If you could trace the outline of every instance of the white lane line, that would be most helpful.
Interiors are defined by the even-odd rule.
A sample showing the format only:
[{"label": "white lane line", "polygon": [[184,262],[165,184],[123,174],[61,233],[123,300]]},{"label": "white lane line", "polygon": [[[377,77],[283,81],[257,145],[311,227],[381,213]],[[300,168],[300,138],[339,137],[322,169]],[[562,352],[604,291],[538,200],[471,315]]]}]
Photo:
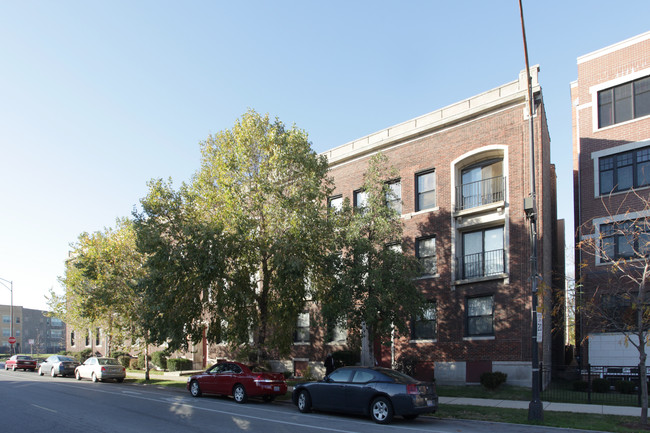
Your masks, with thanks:
[{"label": "white lane line", "polygon": [[54,413],[59,413],[55,410],[54,410],[47,408],[34,404],[31,405],[40,409],[48,411]]}]

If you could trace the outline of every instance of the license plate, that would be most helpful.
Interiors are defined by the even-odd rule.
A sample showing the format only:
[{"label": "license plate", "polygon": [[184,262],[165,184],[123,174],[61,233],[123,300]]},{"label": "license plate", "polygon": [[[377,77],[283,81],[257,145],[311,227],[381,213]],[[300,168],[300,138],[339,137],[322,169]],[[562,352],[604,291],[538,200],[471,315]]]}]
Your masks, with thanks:
[{"label": "license plate", "polygon": [[274,391],[278,392],[280,391],[280,387],[278,386],[274,386],[273,389]]}]

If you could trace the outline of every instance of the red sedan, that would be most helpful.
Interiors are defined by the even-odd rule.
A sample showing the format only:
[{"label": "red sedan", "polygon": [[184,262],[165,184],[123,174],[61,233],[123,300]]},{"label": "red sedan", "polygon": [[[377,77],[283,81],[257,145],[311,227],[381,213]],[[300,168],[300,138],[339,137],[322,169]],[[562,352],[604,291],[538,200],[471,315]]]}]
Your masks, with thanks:
[{"label": "red sedan", "polygon": [[200,397],[202,393],[224,395],[232,395],[237,403],[245,403],[249,397],[261,397],[266,401],[272,401],[276,396],[286,394],[287,390],[286,381],[282,373],[272,373],[259,366],[247,366],[238,362],[223,362],[214,365],[204,372],[190,377],[187,382],[187,388],[194,397]]},{"label": "red sedan", "polygon": [[24,355],[14,355],[6,361],[5,366],[5,370],[11,369],[13,372],[17,369],[22,369],[25,371],[30,370],[35,371],[37,364],[36,360],[30,356]]}]

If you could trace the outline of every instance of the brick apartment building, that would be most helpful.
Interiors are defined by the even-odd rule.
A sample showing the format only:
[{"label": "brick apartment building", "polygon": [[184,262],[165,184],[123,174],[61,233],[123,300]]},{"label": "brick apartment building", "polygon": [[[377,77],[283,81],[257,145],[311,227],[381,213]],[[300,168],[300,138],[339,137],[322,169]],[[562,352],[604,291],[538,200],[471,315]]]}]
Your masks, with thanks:
[{"label": "brick apartment building", "polygon": [[[371,154],[381,151],[400,175],[391,183],[392,189],[401,199],[401,213],[406,241],[415,249],[404,253],[415,254],[425,265],[427,272],[416,282],[430,303],[429,314],[412,325],[411,336],[394,340],[392,348],[384,347],[375,352],[380,364],[387,366],[404,355],[417,360],[416,371],[425,378],[433,369],[438,383],[476,383],[484,371],[501,371],[507,373],[509,383],[531,386],[531,302],[529,225],[524,214],[524,198],[530,194],[530,177],[526,75],[523,71],[517,80],[447,107],[377,132],[326,152],[335,186],[333,200],[349,199],[352,204],[362,200],[360,188]],[[531,70],[536,111],[534,116],[539,244],[539,271],[542,287],[539,305],[544,307],[544,329],[540,352],[544,363],[551,364],[553,349],[563,354],[562,330],[552,338],[552,291],[564,289],[553,287],[553,251],[562,253],[563,245],[558,245],[555,202],[555,173],[550,161],[550,143],[537,68]],[[302,350],[302,357],[309,358],[309,351]]]},{"label": "brick apartment building", "polygon": [[[629,258],[629,252],[622,236],[608,235],[613,227],[619,227],[628,220],[647,217],[650,212],[630,191],[649,198],[650,188],[650,31],[582,56],[577,59],[578,79],[571,84],[574,166],[574,194],[576,243],[591,236],[613,246],[611,259]],[[581,364],[637,366],[639,353],[630,345],[624,344],[621,334],[602,332],[592,332],[585,317],[577,312],[576,337]],[[576,264],[584,263],[584,267],[576,266],[576,277],[581,284],[584,297],[577,300],[588,299],[598,285],[602,289],[603,276],[607,274],[610,266],[607,259],[599,254],[594,255],[578,249],[576,253]]]}]

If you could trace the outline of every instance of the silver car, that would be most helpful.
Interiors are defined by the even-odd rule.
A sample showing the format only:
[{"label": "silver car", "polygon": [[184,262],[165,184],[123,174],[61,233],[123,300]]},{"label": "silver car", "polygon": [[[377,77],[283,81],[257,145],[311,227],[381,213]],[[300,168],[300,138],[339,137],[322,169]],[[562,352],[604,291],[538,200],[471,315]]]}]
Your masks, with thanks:
[{"label": "silver car", "polygon": [[116,359],[104,357],[92,357],[87,359],[84,363],[78,366],[75,371],[75,376],[78,381],[84,378],[90,379],[94,382],[110,379],[115,379],[118,383],[123,382],[126,376],[126,370]]},{"label": "silver car", "polygon": [[38,375],[50,374],[53,378],[58,375],[65,376],[70,376],[74,375],[75,369],[79,364],[79,362],[73,358],[61,355],[52,355],[45,360],[38,368]]}]

